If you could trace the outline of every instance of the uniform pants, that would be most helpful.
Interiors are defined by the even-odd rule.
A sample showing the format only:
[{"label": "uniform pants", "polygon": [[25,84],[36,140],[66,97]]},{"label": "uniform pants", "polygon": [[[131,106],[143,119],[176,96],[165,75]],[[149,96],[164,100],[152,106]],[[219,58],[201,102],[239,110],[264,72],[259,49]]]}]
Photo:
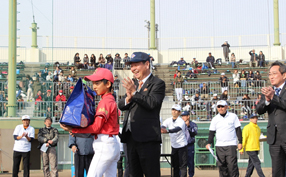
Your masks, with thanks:
[{"label": "uniform pants", "polygon": [[85,169],[87,173],[88,172],[93,156],[93,154],[89,155],[80,155],[79,153],[75,153],[74,157],[75,173],[75,177],[83,177],[84,175],[84,171]]},{"label": "uniform pants", "polygon": [[171,159],[172,165],[174,169],[174,177],[187,177],[187,164],[188,154],[187,156],[188,151],[187,146],[179,148],[174,148],[172,147]]},{"label": "uniform pants", "polygon": [[258,151],[247,151],[247,153],[249,156],[249,158],[247,170],[245,177],[250,177],[252,174],[255,166],[255,170],[256,169],[259,176],[260,177],[265,177],[261,168],[261,163],[258,157]]},{"label": "uniform pants", "polygon": [[129,131],[129,136],[127,140],[127,150],[129,166],[129,176],[132,177],[143,177],[143,173],[146,177],[160,177],[160,142],[138,142],[133,139],[131,134]]},{"label": "uniform pants", "polygon": [[27,101],[32,100],[33,96],[33,92],[31,88],[30,87],[27,91],[27,100],[29,100]]},{"label": "uniform pants", "polygon": [[29,173],[30,167],[30,151],[28,152],[22,152],[14,151],[13,154],[13,175],[11,176],[16,177],[18,177],[19,168],[21,160],[22,157],[23,159],[24,172],[23,177],[29,177],[30,171]]},{"label": "uniform pants", "polygon": [[194,175],[194,155],[195,149],[194,144],[188,144],[187,149],[188,147],[188,154],[187,165],[189,169],[188,168],[189,173],[189,177],[193,177]]},{"label": "uniform pants", "polygon": [[101,135],[97,135],[97,139],[95,139],[93,143],[94,155],[90,165],[91,169],[90,167],[88,171],[87,177],[102,177],[103,175],[106,177],[116,177],[117,171],[117,163],[120,158],[120,150],[119,143],[114,135],[110,137],[109,135],[99,134]]},{"label": "uniform pants", "polygon": [[177,96],[177,100],[180,101],[182,100],[183,90],[182,88],[175,88],[176,96]]},{"label": "uniform pants", "polygon": [[[49,147],[46,152],[43,152],[41,151],[43,162],[43,167],[44,177],[56,177],[58,176],[57,161],[57,157],[56,148],[54,147]],[[49,165],[50,167],[51,165],[51,173],[50,170]]]},{"label": "uniform pants", "polygon": [[272,176],[275,177],[284,177],[285,175],[285,162],[286,150],[286,146],[285,142],[282,141],[280,137],[281,136],[279,132],[278,133],[277,129],[275,135],[276,139],[274,143],[275,144],[269,145],[269,151],[271,156],[272,162]]},{"label": "uniform pants", "polygon": [[216,146],[216,150],[217,154],[219,171],[220,177],[237,177],[239,176],[239,172],[237,164],[237,150],[236,152],[237,146]]}]

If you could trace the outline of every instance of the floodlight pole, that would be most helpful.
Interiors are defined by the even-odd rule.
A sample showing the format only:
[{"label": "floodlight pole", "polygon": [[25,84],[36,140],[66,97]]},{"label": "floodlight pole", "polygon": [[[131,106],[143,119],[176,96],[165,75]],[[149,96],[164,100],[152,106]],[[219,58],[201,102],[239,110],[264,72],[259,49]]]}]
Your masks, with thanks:
[{"label": "floodlight pole", "polygon": [[272,45],[276,46],[280,46],[281,45],[280,41],[279,37],[280,39],[279,32],[279,7],[278,0],[273,0],[273,5],[274,21],[274,44]]},{"label": "floodlight pole", "polygon": [[152,50],[156,49],[156,44],[155,40],[156,41],[155,35],[156,31],[155,33],[156,30],[155,25],[155,0],[150,0],[150,28],[151,38],[151,42],[150,49],[154,49]]},{"label": "floodlight pole", "polygon": [[16,45],[17,37],[17,0],[9,0],[9,42],[8,61],[8,106],[7,104],[8,112],[8,116],[11,117],[15,117],[16,115],[16,105],[17,107],[16,100],[16,55],[17,43]]}]

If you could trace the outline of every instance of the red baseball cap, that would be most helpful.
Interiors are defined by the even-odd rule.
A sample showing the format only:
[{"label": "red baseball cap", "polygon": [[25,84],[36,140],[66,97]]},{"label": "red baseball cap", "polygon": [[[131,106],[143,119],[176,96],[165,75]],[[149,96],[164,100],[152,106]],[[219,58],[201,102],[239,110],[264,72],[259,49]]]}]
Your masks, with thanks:
[{"label": "red baseball cap", "polygon": [[63,91],[64,90],[59,90],[59,93],[62,93]]},{"label": "red baseball cap", "polygon": [[70,89],[74,89],[74,86],[71,86]]},{"label": "red baseball cap", "polygon": [[112,83],[114,83],[114,80],[113,75],[110,70],[109,70],[105,68],[99,68],[95,70],[94,73],[94,74],[87,76],[84,77],[84,80],[89,81],[99,81],[105,79],[111,82]]},{"label": "red baseball cap", "polygon": [[51,90],[47,90],[47,92],[51,92]]}]

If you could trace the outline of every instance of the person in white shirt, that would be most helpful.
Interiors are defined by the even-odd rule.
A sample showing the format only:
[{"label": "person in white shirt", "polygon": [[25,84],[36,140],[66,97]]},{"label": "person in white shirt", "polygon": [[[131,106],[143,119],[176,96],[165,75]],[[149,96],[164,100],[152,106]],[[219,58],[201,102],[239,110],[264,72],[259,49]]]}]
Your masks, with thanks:
[{"label": "person in white shirt", "polygon": [[[225,100],[221,100],[217,102],[217,109],[219,113],[212,119],[209,130],[209,134],[208,143],[205,148],[209,149],[213,141],[214,136],[216,136],[216,150],[218,161],[219,171],[220,177],[229,177],[227,176],[235,177],[239,177],[239,172],[237,164],[237,148],[239,151],[242,147],[242,138],[241,125],[238,118],[236,114],[227,111],[228,105]],[[238,138],[238,144],[236,143]]]},{"label": "person in white shirt", "polygon": [[21,160],[22,157],[23,159],[24,173],[23,177],[29,177],[30,160],[31,142],[34,138],[35,136],[35,132],[34,128],[29,125],[30,123],[30,117],[29,115],[26,115],[22,116],[22,123],[24,124],[17,125],[15,129],[13,134],[15,141],[13,151],[13,177],[18,177],[19,167]]},{"label": "person in white shirt", "polygon": [[185,135],[185,121],[179,116],[181,113],[181,106],[177,104],[176,104],[172,106],[172,117],[165,120],[162,125],[161,128],[161,133],[169,133],[170,138],[171,142],[172,151],[171,156],[174,169],[174,176],[177,177],[181,176],[182,177],[187,177],[187,139]]},{"label": "person in white shirt", "polygon": [[240,73],[239,75],[238,70],[234,70],[233,77],[233,83],[237,88],[239,86],[240,78]]}]

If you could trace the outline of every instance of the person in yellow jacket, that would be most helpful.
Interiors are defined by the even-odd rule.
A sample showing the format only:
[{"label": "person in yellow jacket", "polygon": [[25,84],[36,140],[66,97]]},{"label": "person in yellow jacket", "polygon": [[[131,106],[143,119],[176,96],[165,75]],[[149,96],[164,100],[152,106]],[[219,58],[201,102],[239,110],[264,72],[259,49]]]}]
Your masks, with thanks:
[{"label": "person in yellow jacket", "polygon": [[243,148],[240,150],[240,154],[243,154],[245,148],[245,152],[249,155],[249,158],[248,165],[245,177],[249,177],[252,175],[254,168],[257,170],[257,175],[258,173],[259,177],[265,177],[263,172],[261,168],[261,163],[258,157],[258,153],[260,149],[260,145],[259,140],[261,132],[261,131],[258,125],[257,124],[258,117],[256,114],[252,114],[250,117],[250,123],[243,128],[242,138],[243,140],[242,144]]}]

